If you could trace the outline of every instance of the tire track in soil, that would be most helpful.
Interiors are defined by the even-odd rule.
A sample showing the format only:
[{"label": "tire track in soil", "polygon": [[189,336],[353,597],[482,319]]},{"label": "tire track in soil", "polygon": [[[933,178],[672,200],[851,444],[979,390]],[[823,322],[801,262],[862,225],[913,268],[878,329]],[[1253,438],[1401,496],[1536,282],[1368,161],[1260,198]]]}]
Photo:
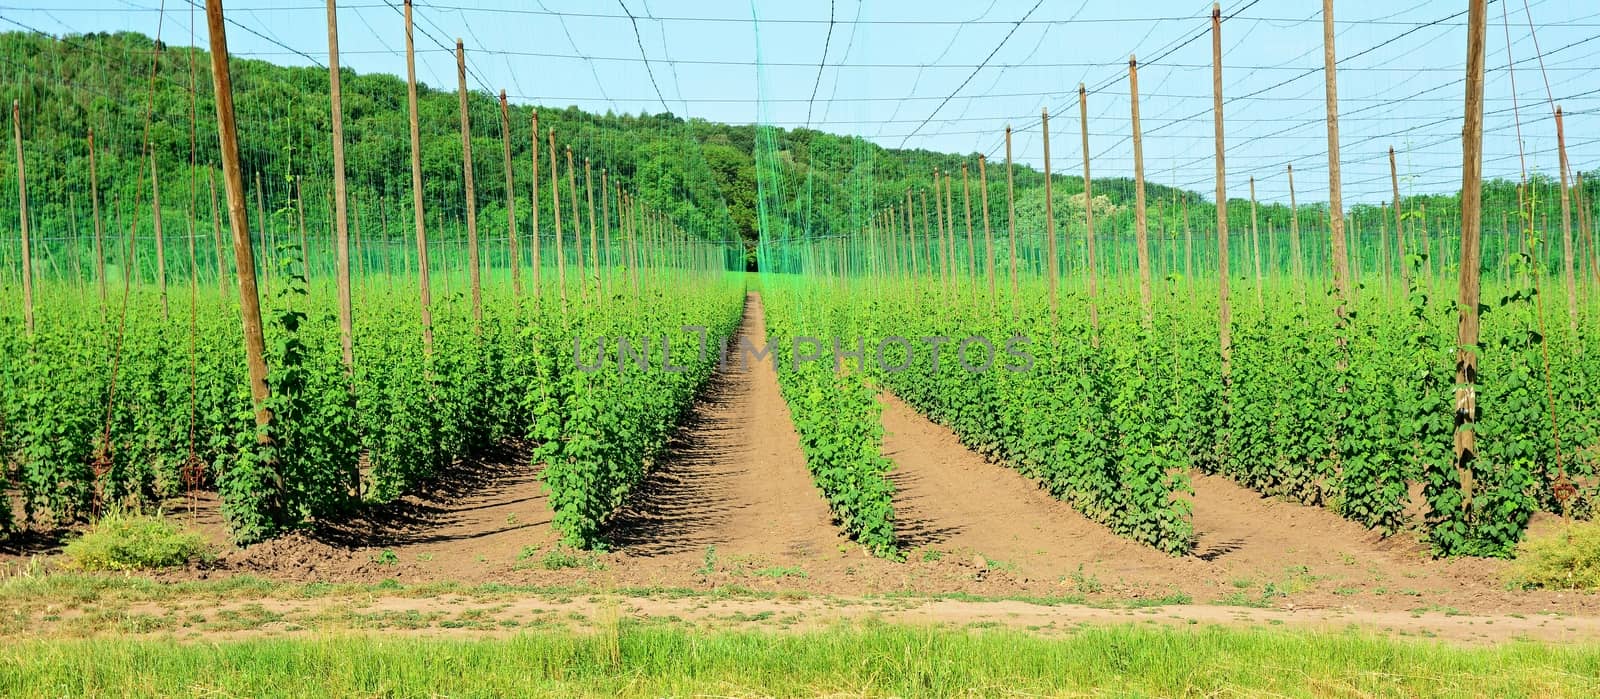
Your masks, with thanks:
[{"label": "tire track in soil", "polygon": [[1173,568],[1193,567],[1196,562],[1176,559],[1117,535],[1073,510],[1069,504],[1056,500],[1029,478],[1003,465],[993,463],[966,447],[951,430],[926,418],[891,393],[879,394],[883,405],[884,453],[896,464],[889,477],[896,489],[894,499],[897,536],[913,558],[918,558],[915,548],[956,553],[1012,564],[1027,578],[1055,580],[1084,568],[1097,575],[1131,583],[1160,585],[1171,581]]},{"label": "tire track in soil", "polygon": [[[610,528],[609,538],[627,555],[643,557],[698,553],[713,545],[722,553],[789,560],[818,558],[846,544],[811,476],[771,361],[751,361],[745,366],[730,356],[728,366],[717,369],[685,422],[671,438],[667,454],[630,498]],[[752,291],[748,296],[737,338],[762,348],[767,338],[761,295]]]}]

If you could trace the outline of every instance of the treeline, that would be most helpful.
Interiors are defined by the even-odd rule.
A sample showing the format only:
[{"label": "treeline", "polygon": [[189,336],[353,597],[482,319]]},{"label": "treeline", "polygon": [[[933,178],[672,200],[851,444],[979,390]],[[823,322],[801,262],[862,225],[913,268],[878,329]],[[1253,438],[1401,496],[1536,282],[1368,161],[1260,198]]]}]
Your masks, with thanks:
[{"label": "treeline", "polygon": [[[887,149],[860,138],[811,130],[714,123],[667,114],[597,114],[570,107],[511,106],[509,121],[519,226],[526,235],[533,164],[531,121],[536,108],[540,130],[555,129],[560,188],[575,182],[580,192],[605,182],[637,192],[641,202],[669,215],[683,228],[708,239],[740,239],[753,248],[761,229],[757,168],[774,170],[764,181],[790,183],[784,191],[766,191],[768,211],[792,212],[768,220],[769,237],[855,235],[889,204],[903,213],[907,190],[917,193],[911,210],[919,228],[926,225],[920,196],[929,192],[934,170],[954,174],[954,203],[962,216],[961,167],[967,166],[975,217],[981,216],[976,155]],[[164,46],[139,33],[69,35],[58,39],[25,32],[0,33],[0,96],[19,103],[29,179],[30,214],[38,236],[61,238],[90,229],[88,133],[94,129],[99,196],[107,226],[120,212],[138,226],[149,226],[149,162],[141,155],[146,138],[153,148],[164,211],[180,223],[191,204],[203,231],[212,216],[209,172],[218,159],[208,56],[198,49]],[[241,138],[241,157],[248,180],[261,173],[264,206],[274,226],[295,227],[296,177],[312,236],[331,230],[331,132],[327,71],[318,67],[284,67],[257,60],[232,61]],[[398,76],[345,71],[343,89],[350,198],[367,240],[401,243],[409,238],[410,160],[405,81]],[[459,237],[465,211],[457,90],[449,86],[418,86],[425,210],[432,234]],[[501,115],[496,96],[479,89],[468,94],[480,235],[503,237],[506,224]],[[1149,230],[1154,238],[1209,240],[1215,229],[1215,208],[1199,194],[1147,182]],[[1097,233],[1108,247],[1132,241],[1134,188],[1130,177],[1095,179]],[[1029,166],[1014,169],[1018,236],[1040,236],[1043,228],[1043,175]],[[1423,195],[1403,198],[1407,221],[1448,236],[1459,223],[1458,195]],[[1070,243],[1082,226],[1082,179],[1058,173],[1053,188],[1058,230]],[[1363,203],[1347,212],[1360,254],[1376,260],[1378,232],[1393,229],[1392,211]],[[1517,227],[1515,182],[1486,182],[1486,228]],[[1531,188],[1534,226],[1559,232],[1559,195],[1550,177],[1539,174]],[[1325,254],[1326,204],[1305,202],[1298,213],[1309,259]],[[1006,231],[1004,159],[987,164],[991,228]],[[540,133],[540,233],[553,236],[548,133]],[[1257,222],[1262,231],[1286,232],[1293,217],[1288,205],[1259,204]],[[1229,200],[1231,228],[1236,236],[1249,231],[1250,201],[1236,197]],[[0,218],[15,226],[17,199],[0,196]],[[0,159],[0,178],[15,183],[14,159]],[[1600,196],[1600,177],[1584,182],[1589,206]],[[1277,234],[1273,259],[1286,259],[1289,238]],[[1500,241],[1486,239],[1486,264],[1498,258]],[[575,175],[568,181],[567,147],[571,147]],[[568,233],[572,211],[563,211]]]}]

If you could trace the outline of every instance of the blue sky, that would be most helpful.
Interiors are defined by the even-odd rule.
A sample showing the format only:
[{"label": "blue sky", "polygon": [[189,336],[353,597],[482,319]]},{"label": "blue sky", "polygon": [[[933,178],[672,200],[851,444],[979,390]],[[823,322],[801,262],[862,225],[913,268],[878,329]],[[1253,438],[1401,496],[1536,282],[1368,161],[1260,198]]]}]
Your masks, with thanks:
[{"label": "blue sky", "polygon": [[[1095,177],[1132,175],[1126,64],[1129,53],[1138,53],[1147,176],[1153,181],[1212,192],[1209,3],[1196,1],[976,0],[971,2],[698,0],[536,1],[418,0],[418,73],[423,82],[448,87],[454,83],[454,56],[434,42],[465,40],[475,89],[507,90],[517,102],[623,112],[665,111],[718,121],[803,126],[867,137],[881,144],[1003,156],[1001,131],[1008,122],[1017,129],[1013,152],[1021,163],[1040,164],[1039,109],[1051,109],[1052,161],[1056,172],[1082,173],[1077,85],[1087,83],[1090,148]],[[1387,147],[1397,148],[1405,192],[1450,191],[1458,186],[1466,2],[1435,0],[1340,0],[1336,9],[1345,201],[1374,203],[1389,198]],[[1245,196],[1252,175],[1262,200],[1288,200],[1283,166],[1293,162],[1300,201],[1327,199],[1320,2],[1313,0],[1246,0],[1224,7],[1223,50],[1227,127],[1229,196]],[[1574,169],[1600,167],[1600,7],[1591,0],[1512,0],[1490,3],[1485,173],[1515,178],[1520,166],[1512,108],[1515,95],[1528,169],[1554,173],[1556,164],[1551,96],[1565,108],[1569,152]],[[18,23],[50,33],[137,30],[176,44],[189,44],[192,5],[185,0],[3,0],[2,0],[0,28],[19,29]],[[229,42],[235,53],[296,65],[327,62],[325,7],[316,0],[231,0]],[[404,74],[402,20],[385,0],[347,0],[340,9],[342,64],[359,71]],[[196,43],[205,44],[203,10],[194,10]]]}]

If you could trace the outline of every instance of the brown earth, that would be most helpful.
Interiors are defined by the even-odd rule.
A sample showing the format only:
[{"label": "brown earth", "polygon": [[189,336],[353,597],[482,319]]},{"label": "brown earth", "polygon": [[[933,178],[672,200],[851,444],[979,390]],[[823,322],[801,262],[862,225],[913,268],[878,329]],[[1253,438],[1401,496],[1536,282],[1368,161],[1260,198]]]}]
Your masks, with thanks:
[{"label": "brown earth", "polygon": [[[948,429],[931,422],[891,396],[884,396],[885,454],[895,462],[897,529],[907,552],[904,563],[875,558],[840,535],[809,475],[770,363],[720,369],[671,443],[670,455],[658,464],[608,532],[611,552],[578,552],[560,548],[539,476],[525,445],[507,444],[458,464],[431,486],[388,506],[245,549],[228,548],[214,497],[174,505],[172,517],[203,532],[225,552],[214,566],[157,575],[166,581],[251,574],[285,582],[497,583],[571,588],[740,589],[756,593],[852,596],[880,594],[1018,596],[1074,600],[1105,606],[1196,603],[1181,618],[1218,617],[1260,621],[1278,613],[1406,631],[1435,616],[1502,619],[1473,629],[1499,639],[1528,633],[1527,625],[1504,620],[1556,613],[1573,634],[1600,639],[1600,595],[1505,589],[1505,561],[1430,559],[1421,545],[1403,535],[1387,540],[1322,508],[1264,498],[1221,477],[1191,475],[1197,545],[1193,555],[1173,558],[1113,534],[1050,497],[1030,480],[965,448]],[[740,332],[761,343],[765,332],[759,296],[751,295]],[[23,555],[0,556],[0,564],[15,569],[29,564]],[[1548,518],[1539,519],[1535,531],[1557,526]],[[752,601],[780,607],[781,598]]]}]

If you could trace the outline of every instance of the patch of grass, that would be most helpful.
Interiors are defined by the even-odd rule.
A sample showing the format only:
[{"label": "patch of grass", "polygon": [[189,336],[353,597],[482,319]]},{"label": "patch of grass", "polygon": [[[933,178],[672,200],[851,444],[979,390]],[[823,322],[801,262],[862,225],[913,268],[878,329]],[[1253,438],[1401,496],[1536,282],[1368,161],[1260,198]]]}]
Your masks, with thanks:
[{"label": "patch of grass", "polygon": [[386,549],[374,555],[372,561],[378,565],[391,566],[399,563],[399,557],[394,551]]},{"label": "patch of grass", "polygon": [[1018,568],[1014,563],[996,559],[991,559],[984,555],[983,559],[987,568],[991,570],[1003,571],[1011,573],[1017,572]]},{"label": "patch of grass", "polygon": [[715,546],[708,545],[704,553],[702,565],[695,573],[703,577],[708,576],[716,571],[717,563],[717,555]]},{"label": "patch of grass", "polygon": [[205,556],[206,551],[199,534],[183,531],[160,516],[126,514],[113,512],[105,515],[81,536],[66,544],[64,554],[72,566],[86,571],[113,571],[146,570],[181,566]]},{"label": "patch of grass", "polygon": [[1548,535],[1528,538],[1517,547],[1516,561],[1508,573],[1507,586],[1523,589],[1541,588],[1558,589],[1600,589],[1600,520],[1565,525],[1558,531]]},{"label": "patch of grass", "polygon": [[1212,603],[1221,606],[1232,606],[1256,608],[1264,608],[1270,606],[1270,602],[1266,598],[1252,595],[1244,591],[1235,591],[1217,599]]},{"label": "patch of grass", "polygon": [[[500,638],[386,637],[381,643],[360,634],[199,643],[172,643],[164,639],[22,640],[7,648],[8,671],[0,672],[0,696],[171,696],[195,694],[196,687],[220,696],[255,696],[286,687],[309,696],[363,696],[375,694],[374,677],[382,677],[381,694],[400,696],[654,696],[695,694],[785,696],[958,696],[993,694],[998,687],[1015,694],[1052,696],[1073,693],[1151,696],[1273,695],[1304,696],[1328,687],[1353,696],[1410,697],[1456,691],[1483,696],[1588,696],[1600,649],[1593,645],[1550,646],[1519,642],[1471,648],[1350,633],[1305,633],[1276,628],[1122,626],[1078,629],[1066,636],[1046,638],[1011,630],[859,625],[796,633],[740,629],[698,633],[667,625],[638,626],[623,619],[611,633],[584,633],[555,628]],[[863,667],[862,658],[894,658]],[[1396,672],[1393,668],[1423,668],[1427,671]]]},{"label": "patch of grass", "polygon": [[1173,605],[1184,605],[1193,603],[1193,597],[1183,592],[1174,591],[1166,595],[1152,598],[1140,598],[1130,599],[1118,604],[1114,603],[1110,605],[1131,609],[1137,609]]},{"label": "patch of grass", "polygon": [[922,549],[921,558],[922,562],[938,562],[943,558],[944,552],[936,549],[928,548]]},{"label": "patch of grass", "polygon": [[808,574],[802,569],[798,567],[775,566],[756,570],[755,575],[776,579],[780,579],[788,577],[801,578],[807,578]]},{"label": "patch of grass", "polygon": [[544,554],[540,561],[540,565],[547,570],[554,570],[574,568],[585,568],[591,570],[605,570],[605,563],[594,552],[581,552],[568,549],[564,547],[557,547]]},{"label": "patch of grass", "polygon": [[1091,573],[1086,573],[1081,563],[1077,569],[1069,576],[1076,591],[1081,594],[1092,594],[1101,592],[1104,588],[1103,584]]}]

